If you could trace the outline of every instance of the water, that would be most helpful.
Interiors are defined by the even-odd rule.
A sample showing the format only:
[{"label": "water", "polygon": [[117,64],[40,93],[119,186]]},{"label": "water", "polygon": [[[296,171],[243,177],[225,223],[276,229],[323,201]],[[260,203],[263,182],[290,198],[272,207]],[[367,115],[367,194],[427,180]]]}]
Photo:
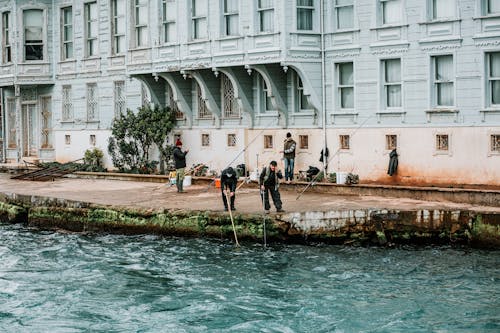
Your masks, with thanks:
[{"label": "water", "polygon": [[21,226],[0,225],[0,332],[287,332],[500,332],[500,252],[446,248],[392,249],[325,246],[272,245],[266,251],[256,244],[246,244],[238,250],[228,241],[137,236],[67,234],[29,230]]}]

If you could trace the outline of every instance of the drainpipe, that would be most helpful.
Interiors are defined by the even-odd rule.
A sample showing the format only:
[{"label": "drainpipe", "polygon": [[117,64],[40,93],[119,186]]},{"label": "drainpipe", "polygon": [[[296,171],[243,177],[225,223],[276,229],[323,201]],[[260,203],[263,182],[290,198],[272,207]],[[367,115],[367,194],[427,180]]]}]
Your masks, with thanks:
[{"label": "drainpipe", "polygon": [[0,91],[0,99],[1,111],[0,109],[1,115],[1,121],[2,119],[0,126],[1,126],[2,140],[2,157],[1,162],[5,164],[6,158],[6,138],[5,127],[6,129],[5,120],[5,106],[3,96],[3,88],[1,88]]},{"label": "drainpipe", "polygon": [[326,125],[327,121],[326,106],[326,78],[325,61],[325,57],[324,22],[324,0],[320,0],[320,25],[321,47],[321,81],[322,97],[321,110],[323,117],[323,165],[324,177],[326,180],[327,174],[327,159],[326,155],[327,143],[327,138]]}]

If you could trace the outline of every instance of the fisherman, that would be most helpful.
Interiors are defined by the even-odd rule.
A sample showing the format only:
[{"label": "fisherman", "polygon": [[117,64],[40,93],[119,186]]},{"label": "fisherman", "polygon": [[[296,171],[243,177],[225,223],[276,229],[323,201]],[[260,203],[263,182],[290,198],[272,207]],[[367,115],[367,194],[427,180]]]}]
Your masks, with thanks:
[{"label": "fisherman", "polygon": [[185,192],[183,190],[183,185],[184,175],[186,164],[186,156],[189,151],[187,148],[183,153],[182,148],[182,143],[179,138],[178,140],[177,138],[176,145],[173,151],[173,155],[175,163],[176,175],[176,180],[177,192],[181,193]]},{"label": "fisherman", "polygon": [[277,161],[271,161],[269,165],[263,169],[261,174],[259,183],[261,190],[261,194],[264,204],[265,213],[268,214],[270,209],[269,194],[270,193],[275,207],[277,212],[285,212],[282,208],[282,203],[280,198],[279,187],[279,179],[283,178],[281,171],[276,170],[277,166]]},{"label": "fisherman", "polygon": [[221,176],[221,182],[220,180],[221,188],[222,198],[225,209],[223,210],[228,211],[228,204],[227,200],[226,195],[230,197],[230,207],[231,211],[236,210],[235,205],[235,193],[237,182],[237,178],[235,170],[231,166],[222,171]]},{"label": "fisherman", "polygon": [[288,132],[284,141],[284,150],[279,153],[283,153],[284,166],[285,170],[285,181],[288,183],[293,180],[294,172],[294,162],[295,158],[296,142],[292,138],[291,132]]}]

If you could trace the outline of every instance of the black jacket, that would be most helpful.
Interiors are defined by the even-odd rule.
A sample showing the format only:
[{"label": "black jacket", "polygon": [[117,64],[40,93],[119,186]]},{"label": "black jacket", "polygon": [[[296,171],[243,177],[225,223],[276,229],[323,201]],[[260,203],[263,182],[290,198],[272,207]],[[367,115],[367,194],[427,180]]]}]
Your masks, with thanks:
[{"label": "black jacket", "polygon": [[185,155],[186,157],[187,152],[182,152],[182,150],[177,146],[176,146],[173,151],[173,155],[175,163],[175,167],[176,169],[185,168],[186,166],[186,160]]},{"label": "black jacket", "polygon": [[230,192],[235,192],[237,183],[237,178],[235,170],[231,167],[227,167],[229,168],[224,169],[221,174],[221,190],[224,190],[226,187],[229,188]]},{"label": "black jacket", "polygon": [[396,149],[393,149],[390,154],[389,156],[390,158],[389,162],[388,171],[387,173],[391,176],[397,172],[398,162],[398,155],[396,151]]},{"label": "black jacket", "polygon": [[276,172],[271,170],[269,166],[263,169],[260,176],[260,180],[259,184],[269,188],[277,187],[279,184],[279,180],[277,179],[282,179],[283,177],[281,171]]}]

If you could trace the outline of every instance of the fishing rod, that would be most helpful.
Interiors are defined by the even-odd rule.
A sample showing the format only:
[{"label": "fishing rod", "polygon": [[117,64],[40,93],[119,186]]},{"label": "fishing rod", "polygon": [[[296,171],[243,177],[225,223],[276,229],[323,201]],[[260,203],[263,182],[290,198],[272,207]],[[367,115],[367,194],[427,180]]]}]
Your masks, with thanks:
[{"label": "fishing rod", "polygon": [[[302,195],[309,187],[313,185],[320,173],[318,172],[314,177],[308,184],[298,195],[296,198],[297,201]],[[355,135],[358,130],[365,125],[365,123],[374,115],[371,115],[365,119],[361,125],[357,127],[351,135],[351,137]],[[328,165],[333,158],[340,152],[341,148],[339,147],[335,152],[327,161],[325,165]],[[324,147],[324,151],[323,156],[327,155],[326,154],[326,147]],[[326,177],[326,175],[323,176]]]},{"label": "fishing rod", "polygon": [[264,201],[264,190],[260,189],[261,200],[263,212],[264,213],[263,222],[263,233],[264,249],[267,245],[266,232],[266,221],[267,217],[265,215],[266,213]]},{"label": "fishing rod", "polygon": [[[243,148],[236,156],[233,160],[226,165],[222,170],[226,169],[228,167],[237,160],[242,153],[246,151],[251,144],[266,130],[274,123],[275,119],[273,118],[270,123],[263,128],[262,128],[260,132]],[[206,192],[213,185],[216,179],[215,177],[209,184],[207,187]],[[278,123],[281,116],[278,112]]]},{"label": "fishing rod", "polygon": [[225,194],[226,198],[226,201],[230,217],[234,234],[236,244],[236,248],[240,246],[238,241],[237,234],[235,228],[234,220],[232,215],[232,211],[230,201],[230,197],[226,190]]}]

